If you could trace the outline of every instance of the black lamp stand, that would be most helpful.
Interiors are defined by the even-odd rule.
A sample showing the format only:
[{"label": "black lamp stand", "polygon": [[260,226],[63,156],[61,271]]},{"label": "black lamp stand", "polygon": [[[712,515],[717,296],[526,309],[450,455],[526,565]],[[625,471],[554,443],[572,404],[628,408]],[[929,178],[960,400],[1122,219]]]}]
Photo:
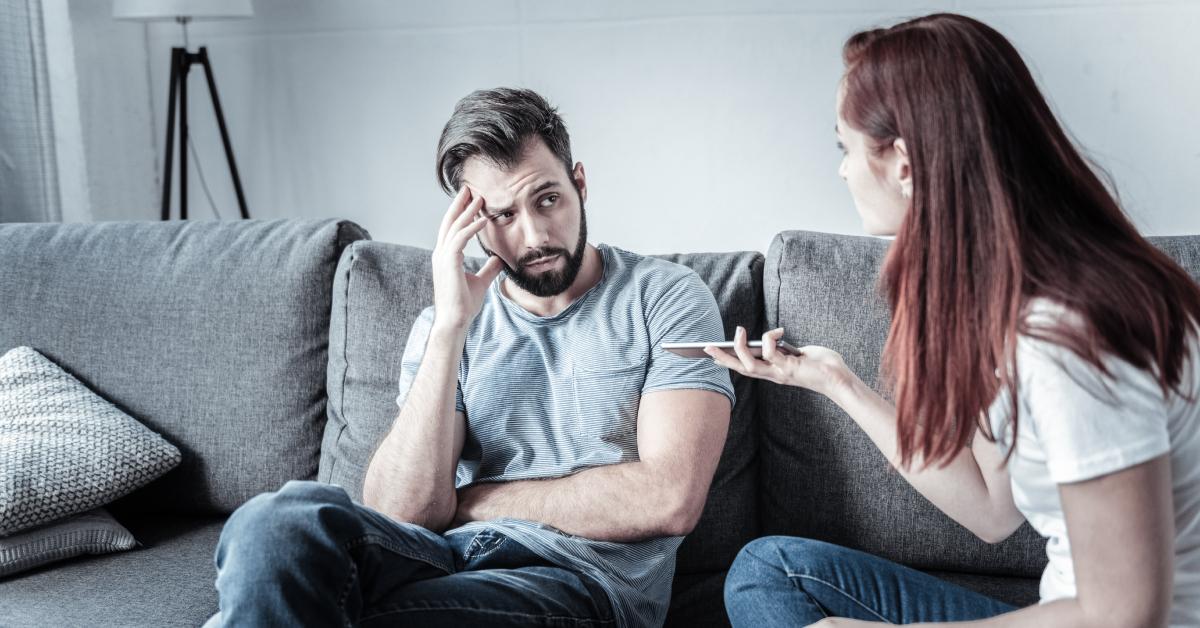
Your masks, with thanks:
[{"label": "black lamp stand", "polygon": [[172,163],[176,126],[176,109],[179,113],[178,124],[179,143],[180,189],[179,199],[180,219],[187,219],[187,154],[188,138],[187,79],[190,68],[194,63],[203,66],[239,206],[241,218],[249,218],[248,212],[240,179],[206,48],[201,46],[196,54],[175,46],[172,50],[164,174],[161,211],[162,220],[170,220],[170,201],[172,181]]}]

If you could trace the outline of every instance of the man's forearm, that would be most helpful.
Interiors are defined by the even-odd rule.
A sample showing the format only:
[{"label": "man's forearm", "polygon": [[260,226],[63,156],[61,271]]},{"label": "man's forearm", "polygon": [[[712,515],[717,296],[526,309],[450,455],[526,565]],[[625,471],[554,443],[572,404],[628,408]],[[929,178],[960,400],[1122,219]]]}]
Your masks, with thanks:
[{"label": "man's forearm", "polygon": [[466,487],[460,493],[459,519],[465,521],[509,517],[546,523],[567,533],[597,540],[632,542],[655,537],[684,535],[692,530],[704,501],[689,500],[681,487],[684,481],[661,468],[656,469],[646,462],[631,462],[592,468],[563,478],[483,484]]},{"label": "man's forearm", "polygon": [[398,417],[373,456],[364,481],[364,503],[394,518],[437,530],[444,529],[453,518],[457,505],[454,482],[458,446],[461,439],[455,407],[459,363],[466,333],[456,328],[442,329],[435,326],[429,337],[421,365]]}]

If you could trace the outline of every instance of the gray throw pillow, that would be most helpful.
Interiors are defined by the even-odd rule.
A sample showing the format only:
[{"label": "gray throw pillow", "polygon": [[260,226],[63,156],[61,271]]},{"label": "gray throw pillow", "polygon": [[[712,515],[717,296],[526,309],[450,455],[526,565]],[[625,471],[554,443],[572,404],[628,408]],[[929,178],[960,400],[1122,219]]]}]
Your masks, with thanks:
[{"label": "gray throw pillow", "polygon": [[0,578],[49,563],[85,554],[101,554],[131,549],[138,544],[130,532],[122,526],[104,509],[97,509],[59,522],[37,527],[0,539]]},{"label": "gray throw pillow", "polygon": [[154,480],[181,462],[181,454],[174,446],[94,393],[68,373],[30,347],[17,347],[0,357],[0,537],[97,508]]}]

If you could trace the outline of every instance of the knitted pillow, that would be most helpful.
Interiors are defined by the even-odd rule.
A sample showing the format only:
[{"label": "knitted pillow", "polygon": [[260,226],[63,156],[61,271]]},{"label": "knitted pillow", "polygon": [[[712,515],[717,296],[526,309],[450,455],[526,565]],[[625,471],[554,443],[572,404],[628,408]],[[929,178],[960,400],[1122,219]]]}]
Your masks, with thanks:
[{"label": "knitted pillow", "polygon": [[179,463],[182,455],[173,445],[95,394],[69,374],[30,347],[17,347],[0,357],[0,537],[96,508],[123,496],[159,477]]},{"label": "knitted pillow", "polygon": [[0,538],[0,578],[45,564],[85,554],[101,554],[131,549],[138,544],[132,535],[101,507],[92,511],[58,522],[25,530],[11,536]]}]

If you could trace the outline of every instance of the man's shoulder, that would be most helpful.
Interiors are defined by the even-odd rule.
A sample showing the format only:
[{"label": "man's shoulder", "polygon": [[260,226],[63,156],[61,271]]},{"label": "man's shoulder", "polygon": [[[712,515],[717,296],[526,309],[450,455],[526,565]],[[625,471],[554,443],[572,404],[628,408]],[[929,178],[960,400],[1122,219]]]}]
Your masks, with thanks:
[{"label": "man's shoulder", "polygon": [[661,258],[635,253],[610,245],[602,245],[609,249],[611,256],[618,264],[617,272],[626,275],[627,279],[636,283],[643,288],[665,288],[682,281],[693,281],[699,279],[697,273],[687,266]]}]

